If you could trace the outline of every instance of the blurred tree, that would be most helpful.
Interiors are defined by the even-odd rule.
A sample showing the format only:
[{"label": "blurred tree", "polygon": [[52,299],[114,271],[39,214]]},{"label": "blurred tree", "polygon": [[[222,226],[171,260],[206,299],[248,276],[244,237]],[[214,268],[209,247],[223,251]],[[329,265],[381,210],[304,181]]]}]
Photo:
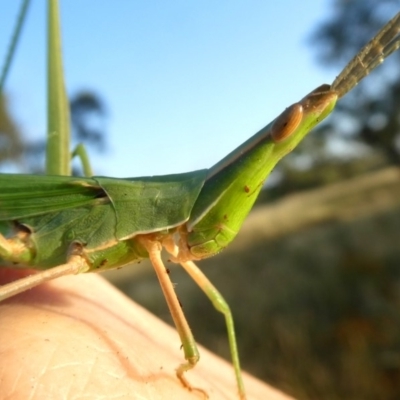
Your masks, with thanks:
[{"label": "blurred tree", "polygon": [[[43,172],[44,159],[45,155],[45,134],[43,134],[43,139],[32,142],[27,141],[17,127],[8,108],[6,99],[4,97],[0,99],[0,164],[7,162],[15,164],[19,168],[27,169],[30,172],[34,172],[38,173]],[[84,143],[87,147],[94,148],[98,151],[104,151],[106,147],[106,135],[105,126],[106,108],[101,97],[94,93],[89,91],[83,91],[78,93],[70,99],[71,115],[71,128],[72,142],[75,147],[77,143]]]},{"label": "blurred tree", "polygon": [[0,163],[12,161],[18,162],[21,158],[23,148],[22,139],[22,135],[17,125],[13,119],[10,113],[7,99],[4,95],[0,95]]},{"label": "blurred tree", "polygon": [[[320,126],[292,153],[281,161],[277,169],[279,178],[273,190],[264,193],[258,201],[262,202],[288,192],[317,186],[348,178],[357,174],[376,169],[387,164],[400,164],[400,74],[400,52],[396,52],[360,85],[339,101],[334,113],[325,123]],[[399,11],[400,0],[333,0],[329,20],[322,23],[312,34],[310,42],[317,49],[320,62],[338,71],[372,38],[383,25]]]},{"label": "blurred tree", "polygon": [[99,151],[101,151],[105,149],[106,140],[104,132],[104,119],[106,112],[104,104],[101,98],[93,93],[88,91],[82,91],[73,97],[70,101],[73,137],[77,142],[90,143],[90,145],[96,146]]},{"label": "blurred tree", "polygon": [[[32,173],[39,172],[43,172],[46,138],[43,133],[43,139],[33,142],[25,141],[12,116],[8,107],[7,99],[4,95],[4,85],[14,58],[16,50],[26,18],[28,8],[30,0],[22,0],[21,4],[4,62],[0,75],[0,164],[8,163],[16,165],[18,169],[27,169]],[[92,92],[88,91],[83,91],[76,94],[70,101],[71,117],[71,141],[73,146],[82,143],[88,146],[96,146],[99,152],[105,149],[106,138],[104,126],[104,118],[106,113],[104,104],[101,98]]]},{"label": "blurred tree", "polygon": [[[398,66],[400,61],[400,55],[397,51],[388,61],[375,72],[361,85],[356,88],[342,100],[338,104],[337,111],[325,126],[320,128],[320,132],[326,136],[334,131],[344,135],[345,140],[362,142],[372,149],[382,151],[389,164],[400,164],[400,70]],[[312,41],[318,45],[318,57],[322,63],[333,67],[342,66],[351,59],[362,46],[392,17],[399,11],[400,0],[334,0],[332,6],[333,10],[329,21],[322,23],[316,30],[312,36]]]}]

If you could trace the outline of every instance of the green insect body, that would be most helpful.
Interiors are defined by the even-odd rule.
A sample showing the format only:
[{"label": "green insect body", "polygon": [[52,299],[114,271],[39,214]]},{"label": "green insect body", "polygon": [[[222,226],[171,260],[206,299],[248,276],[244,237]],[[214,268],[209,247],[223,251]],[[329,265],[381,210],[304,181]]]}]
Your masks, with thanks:
[{"label": "green insect body", "polygon": [[102,177],[80,178],[57,176],[40,176],[0,174],[0,221],[9,225],[8,237],[13,241],[12,232],[17,230],[16,241],[20,242],[22,233],[26,244],[24,253],[7,255],[0,245],[0,254],[3,259],[40,269],[46,269],[67,262],[72,246],[76,245],[88,261],[88,271],[115,268],[149,257],[146,250],[135,237],[158,234],[161,238],[181,231],[187,243],[180,242],[185,260],[200,259],[214,255],[228,245],[236,235],[253,204],[266,178],[279,159],[294,147],[316,122],[321,120],[333,109],[337,96],[329,91],[329,86],[324,86],[325,91],[312,93],[300,102],[302,120],[293,133],[282,142],[275,143],[271,135],[275,120],[208,171],[202,170],[182,174],[126,179],[119,179]]},{"label": "green insect body", "polygon": [[[166,231],[180,225],[187,219],[194,202],[204,184],[206,170],[182,174],[146,178],[118,179],[101,177],[85,178],[75,178],[60,176],[40,176],[0,174],[0,179],[2,190],[0,196],[0,221],[8,222],[9,230],[27,231],[27,247],[30,251],[30,259],[9,259],[40,269],[46,269],[66,262],[72,244],[80,245],[88,261],[88,270],[116,268],[148,257],[146,250],[134,240],[135,236],[151,232]],[[18,200],[30,198],[30,203]],[[31,185],[26,185],[29,180],[36,181]],[[0,253],[4,259],[8,257]]]},{"label": "green insect body", "polygon": [[[159,256],[162,246],[173,256],[173,260],[180,263],[199,285],[226,319],[230,346],[240,398],[245,398],[232,317],[229,307],[221,295],[191,261],[214,255],[228,245],[236,235],[270,172],[279,159],[292,150],[307,132],[330,113],[338,96],[325,85],[299,101],[294,114],[285,111],[270,124],[209,170],[201,170],[183,174],[127,179],[99,177],[85,178],[0,174],[0,233],[0,260],[44,270],[63,269],[61,274],[93,271],[114,268],[149,258],[154,266],[180,337],[187,362],[177,369],[177,375],[184,385],[191,388],[183,374],[197,363],[199,357],[198,350],[170,282],[164,280],[165,268]],[[0,299],[8,297],[36,284],[14,286],[11,292],[0,287]],[[291,130],[282,141],[276,127]]]}]

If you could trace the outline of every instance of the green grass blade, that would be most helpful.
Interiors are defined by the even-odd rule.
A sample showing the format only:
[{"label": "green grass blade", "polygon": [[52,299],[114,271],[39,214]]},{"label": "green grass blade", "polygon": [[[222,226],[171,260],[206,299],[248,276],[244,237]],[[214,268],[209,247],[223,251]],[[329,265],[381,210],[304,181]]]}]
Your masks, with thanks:
[{"label": "green grass blade", "polygon": [[3,93],[3,87],[11,65],[12,60],[15,54],[16,47],[20,38],[23,25],[26,15],[30,0],[23,0],[21,4],[20,10],[14,30],[14,31],[8,51],[5,60],[2,70],[0,78],[0,93]]},{"label": "green grass blade", "polygon": [[66,94],[64,80],[62,61],[61,40],[61,33],[59,15],[59,7],[58,0],[48,0],[48,103],[48,132],[46,156],[46,173],[53,175],[71,175],[70,158],[70,125],[69,106]]}]

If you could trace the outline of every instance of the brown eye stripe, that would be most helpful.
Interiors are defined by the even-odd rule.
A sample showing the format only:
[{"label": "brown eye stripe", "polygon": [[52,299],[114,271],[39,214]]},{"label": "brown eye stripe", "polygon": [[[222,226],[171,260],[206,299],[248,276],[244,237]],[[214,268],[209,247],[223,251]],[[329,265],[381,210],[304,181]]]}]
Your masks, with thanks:
[{"label": "brown eye stripe", "polygon": [[271,128],[271,136],[274,142],[279,142],[285,139],[293,133],[299,125],[303,117],[303,106],[299,103],[295,103],[290,106],[283,111],[276,119],[273,124]]}]

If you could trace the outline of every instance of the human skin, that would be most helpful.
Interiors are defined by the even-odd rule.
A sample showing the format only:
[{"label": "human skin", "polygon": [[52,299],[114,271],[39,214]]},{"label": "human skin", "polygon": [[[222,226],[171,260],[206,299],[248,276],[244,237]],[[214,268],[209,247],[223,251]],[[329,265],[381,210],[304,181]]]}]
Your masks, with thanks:
[{"label": "human skin", "polygon": [[[37,287],[0,303],[0,400],[115,399],[176,399],[203,399],[203,395],[197,391],[191,392],[180,383],[175,374],[175,368],[184,361],[179,339],[175,330],[126,297],[101,277],[93,274],[63,277]],[[201,358],[197,366],[185,375],[191,384],[206,391],[211,399],[238,399],[232,366],[199,346]],[[248,399],[285,400],[290,398],[249,375],[244,376]],[[20,277],[20,272],[0,269],[0,285]]]}]

